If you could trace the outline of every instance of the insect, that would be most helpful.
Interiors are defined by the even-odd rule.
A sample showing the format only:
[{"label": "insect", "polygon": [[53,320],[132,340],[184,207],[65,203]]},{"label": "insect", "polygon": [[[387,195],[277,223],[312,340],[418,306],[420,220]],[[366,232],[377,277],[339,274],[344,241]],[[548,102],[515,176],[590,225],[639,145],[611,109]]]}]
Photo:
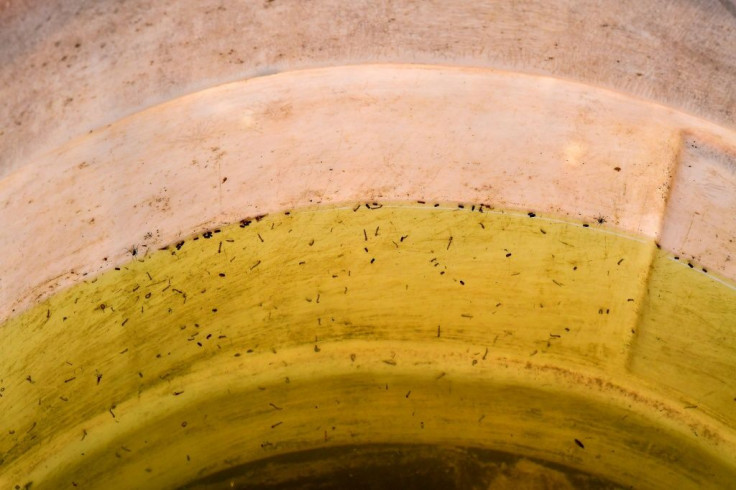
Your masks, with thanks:
[{"label": "insect", "polygon": [[129,248],[126,249],[126,252],[130,254],[132,255],[130,256],[136,257],[138,254],[138,246],[136,245],[134,245]]}]

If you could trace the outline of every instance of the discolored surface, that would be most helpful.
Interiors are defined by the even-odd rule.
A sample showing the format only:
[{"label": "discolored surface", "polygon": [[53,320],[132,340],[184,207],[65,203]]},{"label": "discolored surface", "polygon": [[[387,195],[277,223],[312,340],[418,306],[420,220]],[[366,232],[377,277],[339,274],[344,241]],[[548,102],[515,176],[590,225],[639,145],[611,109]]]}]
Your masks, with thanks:
[{"label": "discolored surface", "polygon": [[[56,487],[71,483],[99,486],[142,478],[152,487],[170,487],[272,455],[345,444],[410,443],[461,445],[508,452],[547,461],[629,484],[639,481],[653,488],[687,487],[728,481],[736,471],[729,462],[735,444],[728,431],[733,382],[728,361],[736,349],[717,329],[734,323],[734,288],[713,275],[687,266],[646,240],[610,232],[598,223],[573,223],[474,204],[406,203],[386,204],[374,202],[335,208],[314,208],[251,218],[188,238],[61,293],[5,324],[0,359],[3,381],[4,466],[8,484],[26,477]],[[709,317],[681,316],[680,338],[658,333],[662,313],[694,307],[712,301]],[[687,357],[660,355],[678,342],[682,350],[688,331],[699,332],[698,346],[705,355],[686,365]],[[682,369],[693,374],[670,381],[656,377]]]}]

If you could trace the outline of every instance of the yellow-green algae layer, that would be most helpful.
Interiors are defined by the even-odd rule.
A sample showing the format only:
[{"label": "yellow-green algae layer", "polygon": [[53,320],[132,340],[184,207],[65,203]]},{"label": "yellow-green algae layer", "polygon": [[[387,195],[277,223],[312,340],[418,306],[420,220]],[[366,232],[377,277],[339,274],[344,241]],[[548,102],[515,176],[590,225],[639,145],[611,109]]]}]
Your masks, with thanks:
[{"label": "yellow-green algae layer", "polygon": [[736,296],[732,287],[658,250],[653,242],[612,232],[597,222],[588,226],[480,206],[368,205],[298,210],[244,221],[191,238],[68,289],[3,325],[0,334],[0,487],[33,484],[34,488],[99,487],[174,487],[204,475],[275,454],[330,445],[391,442],[454,444],[508,451],[571,466],[625,484],[651,488],[724,487],[735,482],[733,429],[736,422]]}]

